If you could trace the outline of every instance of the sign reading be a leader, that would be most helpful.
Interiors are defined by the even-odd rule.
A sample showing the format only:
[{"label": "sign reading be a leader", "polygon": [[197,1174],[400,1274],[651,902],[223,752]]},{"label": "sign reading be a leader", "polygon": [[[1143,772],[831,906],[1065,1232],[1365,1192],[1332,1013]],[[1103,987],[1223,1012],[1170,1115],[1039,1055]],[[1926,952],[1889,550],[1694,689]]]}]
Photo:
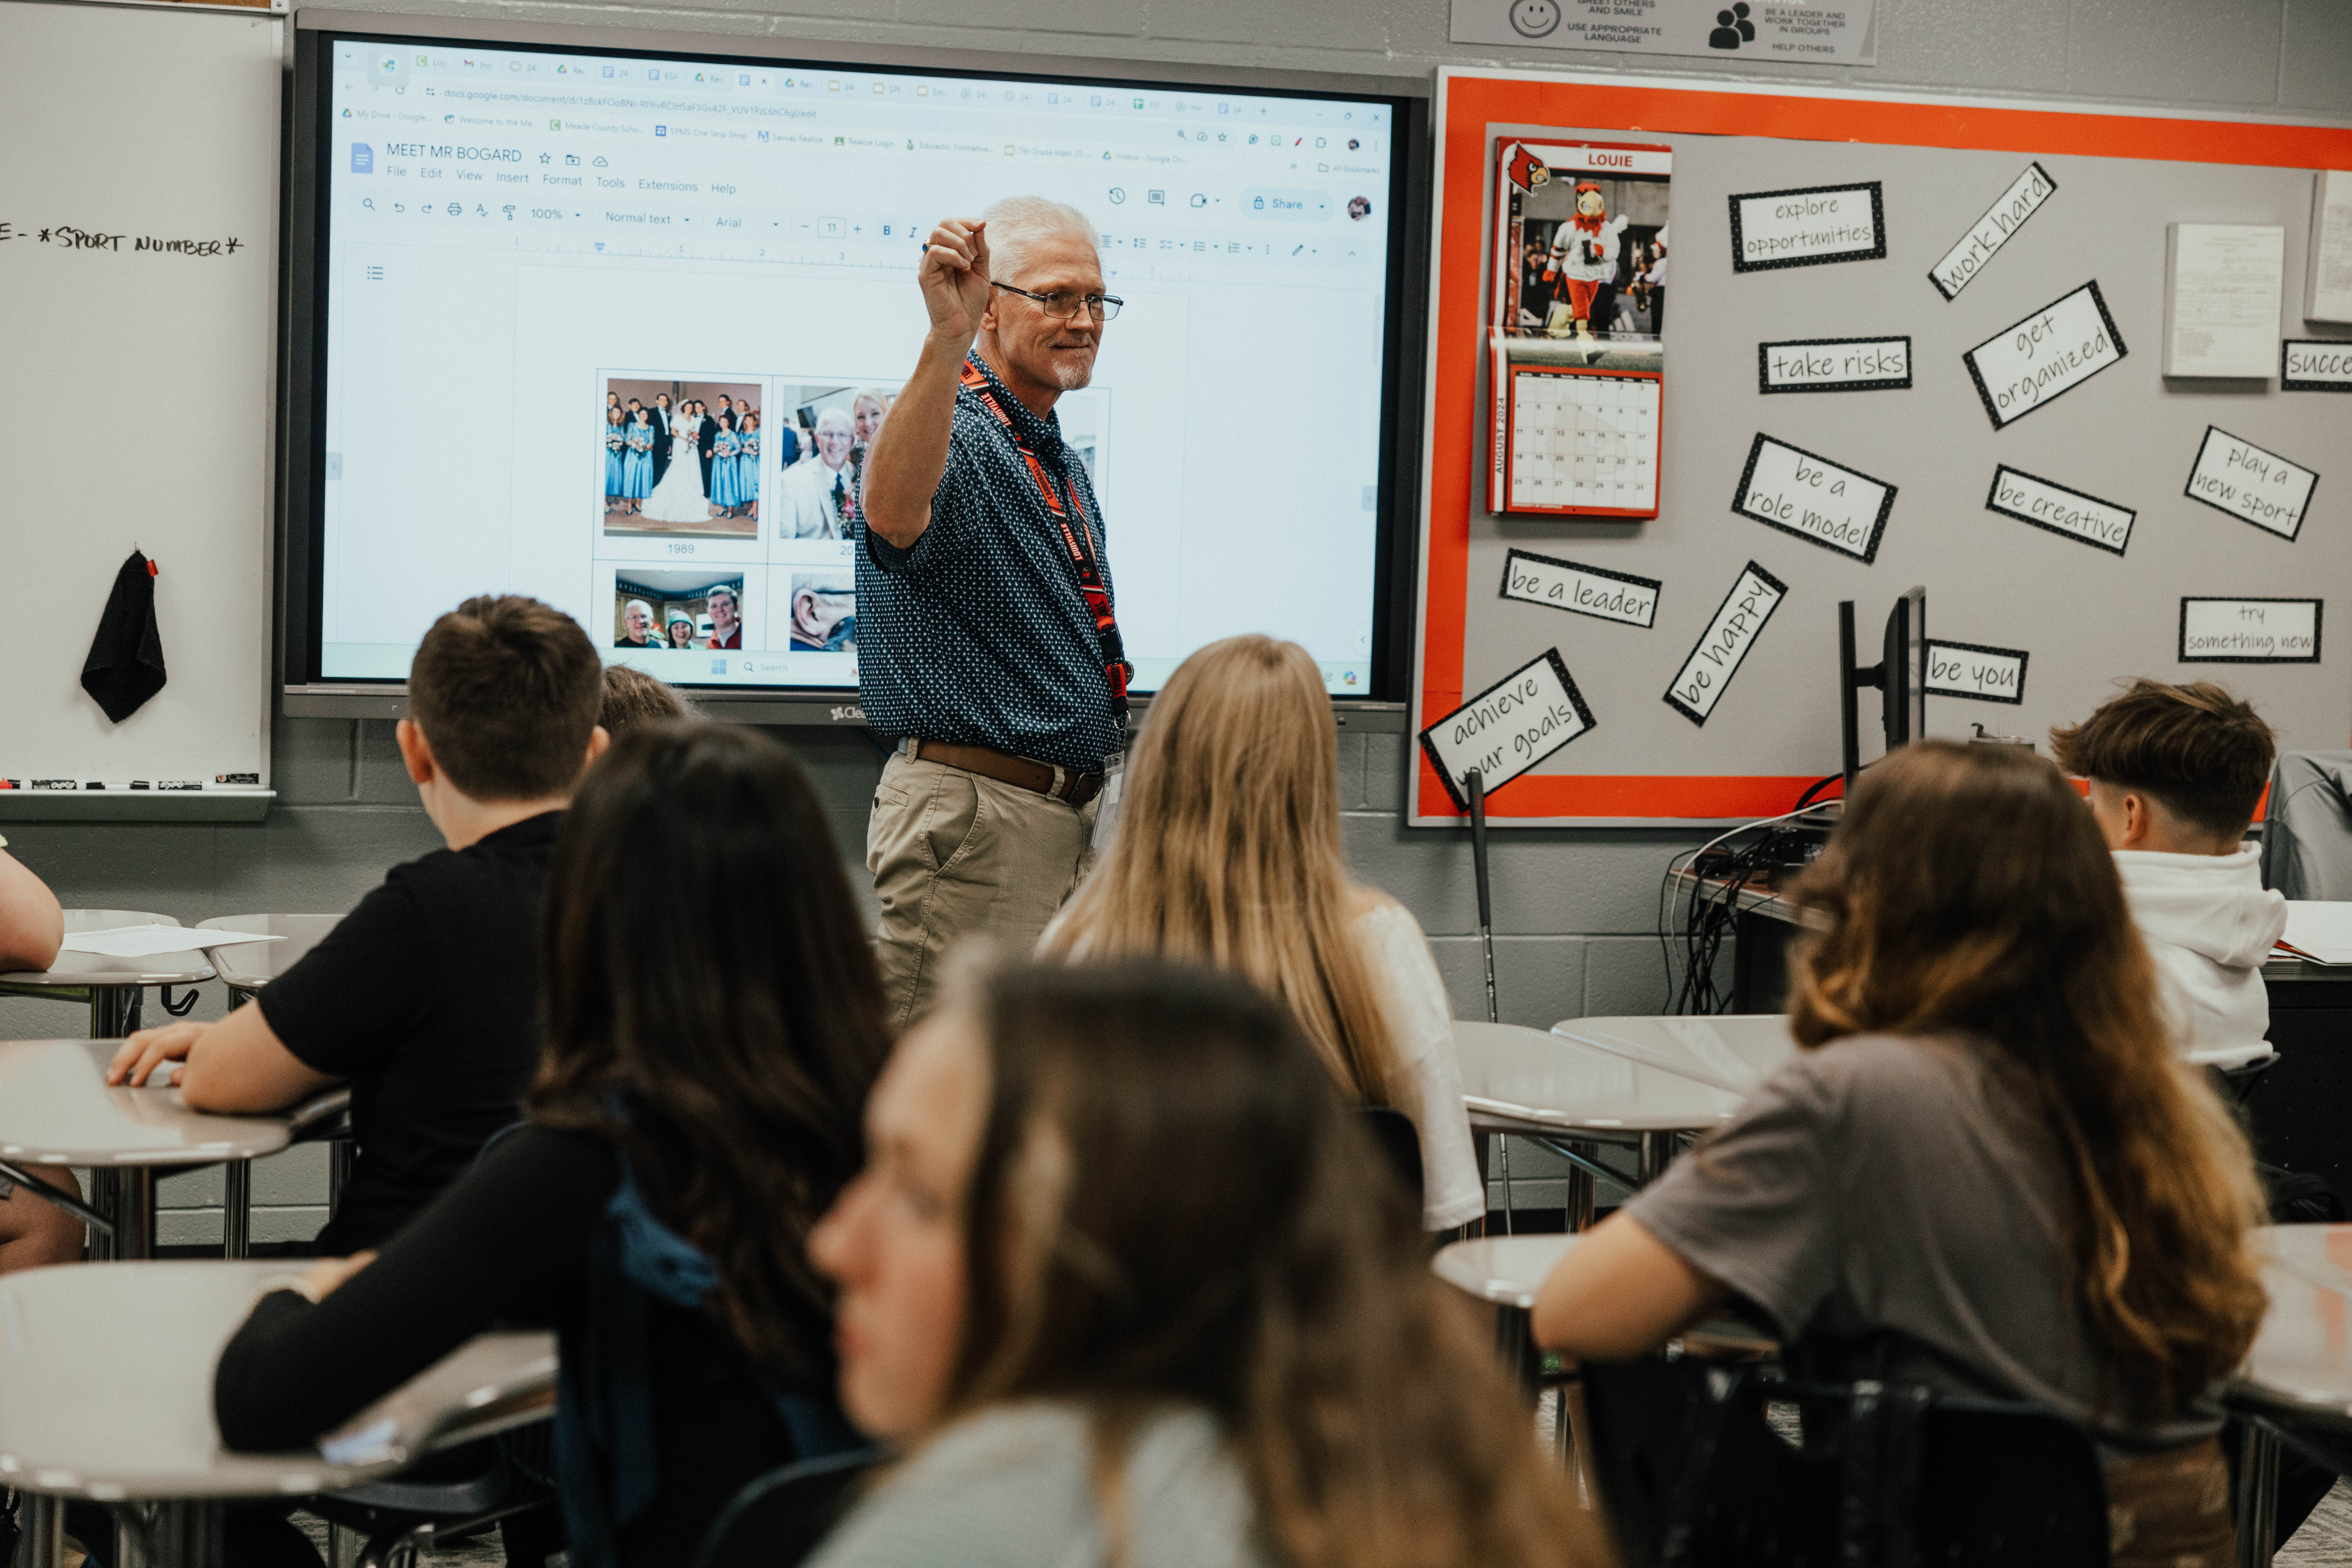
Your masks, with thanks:
[{"label": "sign reading be a leader", "polygon": [[1467,775],[1478,771],[1488,795],[1594,727],[1593,717],[1555,647],[1426,728],[1419,736],[1423,749],[1460,811],[1468,812]]}]

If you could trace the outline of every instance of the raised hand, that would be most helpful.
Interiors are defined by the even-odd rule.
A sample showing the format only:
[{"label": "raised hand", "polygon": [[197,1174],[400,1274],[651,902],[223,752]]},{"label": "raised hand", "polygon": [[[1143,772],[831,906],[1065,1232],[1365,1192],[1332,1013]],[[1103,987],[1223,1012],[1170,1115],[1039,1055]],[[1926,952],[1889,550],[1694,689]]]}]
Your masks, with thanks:
[{"label": "raised hand", "polygon": [[932,231],[918,272],[933,336],[960,339],[968,346],[990,306],[990,258],[982,219],[945,219]]}]

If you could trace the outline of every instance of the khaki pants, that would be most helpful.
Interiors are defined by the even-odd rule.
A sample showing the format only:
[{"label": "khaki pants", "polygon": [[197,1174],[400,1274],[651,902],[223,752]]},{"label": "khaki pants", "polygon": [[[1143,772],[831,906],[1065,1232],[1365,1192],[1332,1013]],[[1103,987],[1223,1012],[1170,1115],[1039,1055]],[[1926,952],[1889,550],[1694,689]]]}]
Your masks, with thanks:
[{"label": "khaki pants", "polygon": [[882,910],[875,945],[890,1024],[899,1029],[921,1018],[935,1003],[943,956],[962,940],[982,935],[1003,948],[1025,954],[1092,864],[1091,840],[1097,803],[1080,806],[944,764],[892,754],[877,786],[868,829],[867,864]]}]

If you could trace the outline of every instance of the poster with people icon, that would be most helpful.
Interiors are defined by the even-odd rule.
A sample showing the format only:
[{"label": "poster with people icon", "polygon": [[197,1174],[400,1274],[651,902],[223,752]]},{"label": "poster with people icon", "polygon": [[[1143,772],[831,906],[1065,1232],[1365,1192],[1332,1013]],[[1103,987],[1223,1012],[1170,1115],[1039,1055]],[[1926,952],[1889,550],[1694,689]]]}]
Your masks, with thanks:
[{"label": "poster with people icon", "polygon": [[1541,48],[1599,49],[1629,53],[1742,58],[1843,65],[1875,64],[1875,0],[1843,0],[1832,8],[1812,0],[1451,0],[1451,38],[1457,43]]},{"label": "poster with people icon", "polygon": [[1506,140],[1495,146],[1490,389],[1494,407],[1488,508],[1496,512],[1645,518],[1656,516],[1672,151],[1660,145]]}]

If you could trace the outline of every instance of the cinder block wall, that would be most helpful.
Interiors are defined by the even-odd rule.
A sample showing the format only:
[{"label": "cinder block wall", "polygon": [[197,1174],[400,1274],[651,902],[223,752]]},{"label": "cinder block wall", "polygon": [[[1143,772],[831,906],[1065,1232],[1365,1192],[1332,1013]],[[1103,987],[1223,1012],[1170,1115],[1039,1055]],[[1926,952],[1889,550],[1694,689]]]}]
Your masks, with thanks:
[{"label": "cinder block wall", "polygon": [[[1879,65],[1867,69],[1553,51],[1491,54],[1450,44],[1447,0],[341,0],[341,8],[707,32],[717,49],[733,37],[1003,51],[1036,57],[1041,69],[1065,56],[1400,75],[1450,63],[1639,70],[2021,96],[2083,97],[2190,110],[2352,114],[2352,5],[2346,0],[1878,0]],[[193,921],[219,914],[345,910],[387,867],[438,844],[404,776],[384,721],[278,721],[273,743],[280,805],[259,826],[18,826],[7,833],[18,853],[75,906],[144,909]],[[1669,855],[1697,842],[1692,833],[1546,831],[1499,835],[1494,860],[1498,984],[1503,1018],[1538,1026],[1569,1016],[1657,1010],[1666,990],[1654,926],[1659,876]],[[1466,836],[1402,828],[1408,738],[1362,734],[1341,741],[1349,847],[1359,875],[1402,899],[1430,934],[1460,1017],[1484,1014]],[[778,732],[814,773],[844,855],[861,889],[864,821],[881,759],[862,733],[788,729]],[[315,1150],[266,1161],[256,1176],[257,1240],[310,1236],[323,1216],[324,1167]],[[219,1176],[202,1173],[165,1183],[165,1243],[218,1239]],[[60,1005],[0,998],[0,1038],[79,1034],[83,1015]],[[1516,1201],[1524,1207],[1559,1203],[1559,1163],[1523,1145],[1512,1153]],[[218,985],[205,987],[195,1016],[220,1015]]]}]

